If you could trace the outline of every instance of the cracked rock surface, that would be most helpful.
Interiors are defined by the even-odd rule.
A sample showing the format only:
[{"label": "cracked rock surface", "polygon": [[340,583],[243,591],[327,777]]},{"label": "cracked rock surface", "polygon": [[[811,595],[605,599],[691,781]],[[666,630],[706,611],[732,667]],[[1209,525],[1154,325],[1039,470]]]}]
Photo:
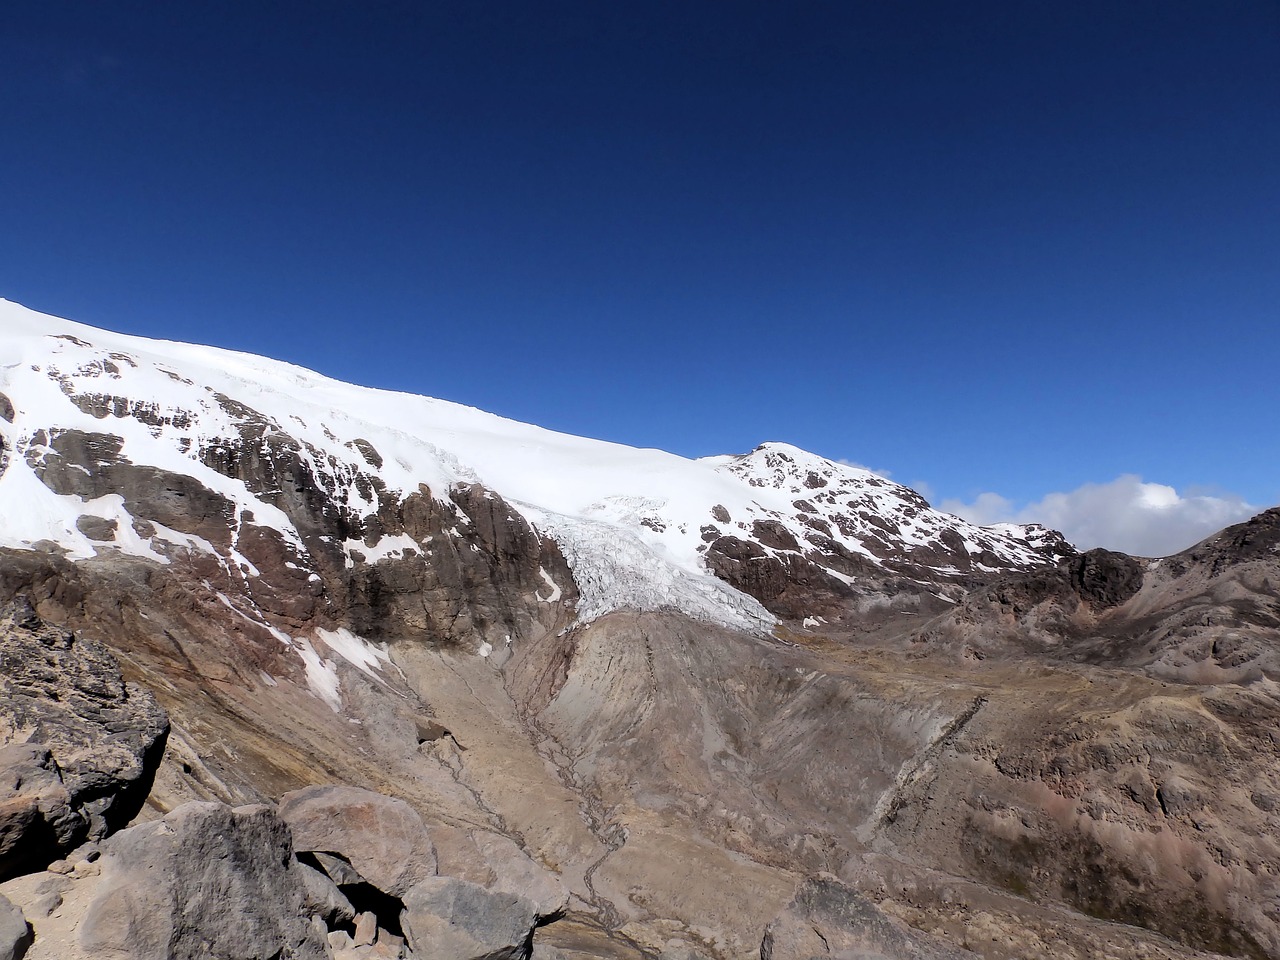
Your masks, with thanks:
[{"label": "cracked rock surface", "polygon": [[84,841],[103,837],[110,829],[122,826],[140,810],[157,769],[168,731],[167,717],[151,694],[135,684],[125,683],[115,657],[102,645],[43,621],[23,598],[0,610],[0,787],[0,879],[43,866]]},{"label": "cracked rock surface", "polygon": [[126,829],[103,843],[102,880],[79,928],[80,943],[89,956],[125,960],[233,958],[240,960],[327,960],[326,931],[305,916],[303,882],[293,855],[288,828],[268,805],[229,808],[222,804],[197,802],[185,805],[162,819]]}]

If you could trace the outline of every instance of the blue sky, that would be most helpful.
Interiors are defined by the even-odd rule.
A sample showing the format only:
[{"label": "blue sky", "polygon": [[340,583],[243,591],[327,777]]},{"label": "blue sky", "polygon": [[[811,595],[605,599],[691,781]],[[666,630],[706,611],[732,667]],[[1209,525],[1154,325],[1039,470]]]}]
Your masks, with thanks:
[{"label": "blue sky", "polygon": [[0,185],[0,295],[38,309],[130,333],[208,342],[288,359],[343,379],[440,396],[565,431],[694,455],[742,451],[771,438],[875,468],[981,520],[1047,518],[1080,540],[1158,553],[1280,499],[1280,376],[1280,9],[1274,2],[884,3],[82,3],[10,3],[0,33]]}]

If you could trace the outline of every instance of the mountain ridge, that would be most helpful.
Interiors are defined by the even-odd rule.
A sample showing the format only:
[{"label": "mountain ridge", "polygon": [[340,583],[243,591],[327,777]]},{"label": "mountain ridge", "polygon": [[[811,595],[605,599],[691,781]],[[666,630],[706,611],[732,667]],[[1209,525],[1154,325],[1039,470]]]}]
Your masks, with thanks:
[{"label": "mountain ridge", "polygon": [[[228,499],[296,551],[307,550],[275,491],[253,491],[238,486],[234,461],[249,443],[287,445],[323,485],[353,533],[345,542],[367,560],[424,549],[400,532],[381,536],[379,515],[424,485],[441,501],[455,484],[480,483],[537,522],[564,550],[581,584],[580,614],[586,619],[627,605],[648,610],[666,604],[703,619],[735,625],[768,625],[770,615],[793,613],[785,602],[765,613],[776,592],[737,571],[747,556],[775,567],[800,564],[836,595],[847,592],[850,577],[879,571],[943,584],[975,569],[985,572],[1036,565],[1071,550],[1062,537],[1035,527],[982,528],[934,510],[917,493],[861,468],[843,466],[781,443],[764,443],[748,454],[692,459],[556,433],[448,402],[341,383],[292,365],[223,350],[127,337],[36,314],[6,302],[0,347],[23,360],[0,373],[0,388],[13,412],[15,470],[47,476],[62,447],[99,434],[120,436],[115,463],[166,469]],[[32,517],[25,531],[6,530],[4,542],[13,547],[49,540],[81,558],[102,548],[65,512],[76,505],[45,498],[43,517]],[[134,518],[121,505],[100,503],[97,528],[115,522],[114,548],[157,559],[169,548],[208,549],[208,544],[169,535],[135,536]],[[0,474],[0,498],[10,486],[35,501],[40,486]],[[236,565],[245,563],[232,544],[223,559]],[[726,591],[711,573],[738,590]]]}]

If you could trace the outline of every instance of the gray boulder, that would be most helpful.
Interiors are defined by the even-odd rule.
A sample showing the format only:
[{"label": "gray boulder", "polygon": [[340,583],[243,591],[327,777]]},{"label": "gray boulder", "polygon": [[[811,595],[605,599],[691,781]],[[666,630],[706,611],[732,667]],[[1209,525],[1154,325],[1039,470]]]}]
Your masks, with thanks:
[{"label": "gray boulder", "polygon": [[300,861],[296,867],[303,889],[303,904],[305,913],[309,916],[318,916],[331,928],[354,921],[357,912],[332,879],[326,873]]},{"label": "gray boulder", "polygon": [[415,954],[437,960],[529,960],[532,948],[532,936],[537,917],[535,905],[529,900],[514,894],[488,891],[480,885],[448,877],[435,877],[418,883],[405,896],[401,924],[408,944]]},{"label": "gray boulder", "polygon": [[324,873],[337,885],[355,885],[367,882],[351,865],[347,860],[337,855],[319,851],[304,851],[300,861],[305,857],[313,859],[320,870]]},{"label": "gray boulder", "polygon": [[492,891],[517,894],[533,902],[540,922],[563,915],[568,905],[568,893],[559,877],[533,860],[512,840],[502,835],[480,829],[433,825],[430,831],[437,851],[439,874],[476,883]]},{"label": "gray boulder", "polygon": [[88,839],[96,839],[128,822],[141,809],[162,755],[169,727],[167,717],[150,693],[124,681],[117,662],[106,648],[41,621],[23,597],[0,610],[0,880],[40,869]]},{"label": "gray boulder", "polygon": [[0,894],[0,960],[20,960],[25,954],[33,939],[31,928],[21,910]]},{"label": "gray boulder", "polygon": [[232,809],[219,803],[195,802],[182,806],[160,820],[128,828],[102,843],[102,879],[80,926],[80,943],[89,955],[102,960],[272,960],[322,960],[328,955],[324,927],[307,920],[304,880],[293,857],[289,830],[270,807],[258,805]]},{"label": "gray boulder", "polygon": [[413,885],[437,873],[436,851],[421,817],[406,802],[357,787],[326,785],[306,788],[282,795],[278,814],[290,826],[296,851],[337,854],[348,862],[365,881],[387,894],[401,898]]},{"label": "gray boulder", "polygon": [[802,881],[790,904],[767,926],[760,950],[761,960],[809,960],[828,957],[844,960],[974,960],[974,954],[947,946],[920,932],[910,930],[891,919],[871,901],[840,881],[825,877]]},{"label": "gray boulder", "polygon": [[10,743],[0,748],[0,879],[37,869],[60,856],[86,828],[86,820],[74,806],[57,763],[48,747],[42,744]]}]

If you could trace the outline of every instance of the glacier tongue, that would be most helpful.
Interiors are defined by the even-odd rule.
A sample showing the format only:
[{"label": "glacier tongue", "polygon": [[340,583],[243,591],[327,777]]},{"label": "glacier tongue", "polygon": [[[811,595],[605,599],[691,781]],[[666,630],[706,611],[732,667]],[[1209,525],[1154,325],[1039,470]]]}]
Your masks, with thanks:
[{"label": "glacier tongue", "polygon": [[757,600],[739,592],[709,574],[688,571],[658,556],[639,536],[629,530],[605,522],[553,513],[525,504],[515,505],[536,529],[556,540],[569,565],[580,593],[577,609],[579,622],[586,622],[618,609],[634,609],[644,611],[675,609],[693,618],[751,632],[770,629],[776,620]]}]

